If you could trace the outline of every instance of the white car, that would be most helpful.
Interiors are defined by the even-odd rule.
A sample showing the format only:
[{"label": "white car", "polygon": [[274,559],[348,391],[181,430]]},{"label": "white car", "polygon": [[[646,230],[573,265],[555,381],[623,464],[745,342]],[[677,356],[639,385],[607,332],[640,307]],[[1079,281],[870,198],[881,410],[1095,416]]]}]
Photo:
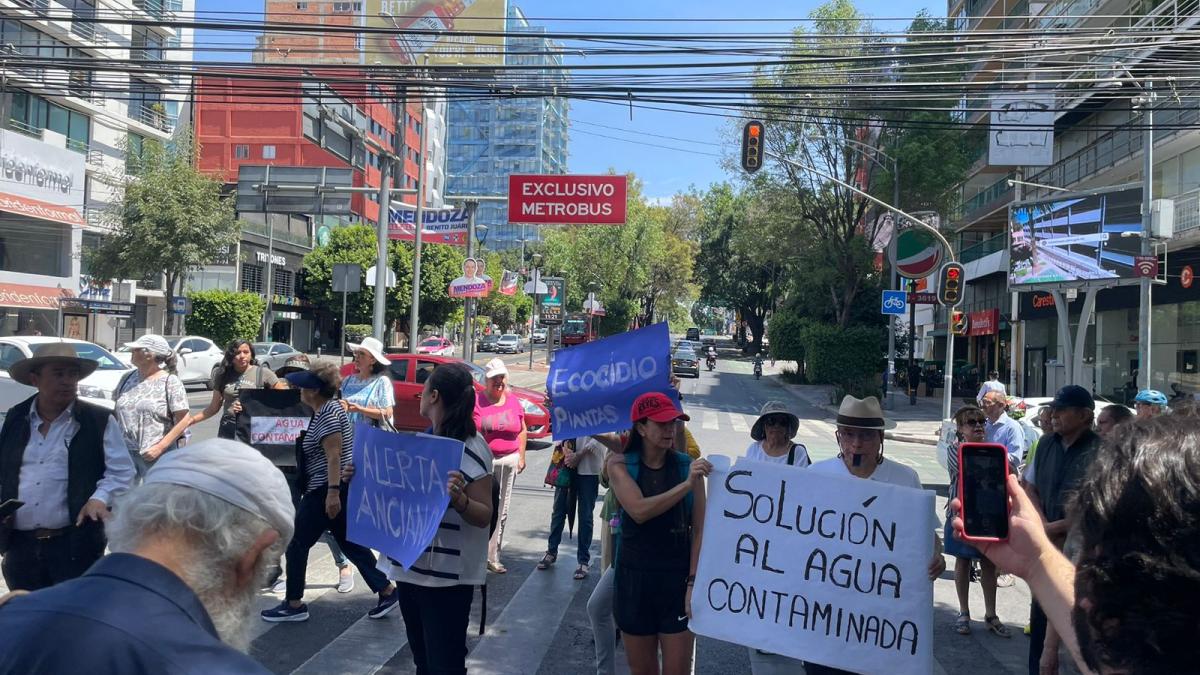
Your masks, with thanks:
[{"label": "white car", "polygon": [[14,406],[26,400],[38,392],[36,389],[7,378],[0,378],[0,424],[2,424],[9,410]]},{"label": "white car", "polygon": [[[207,388],[212,389],[215,368],[223,361],[224,351],[209,339],[198,336],[165,336],[167,343],[175,352],[177,359],[177,371],[180,378],[185,384],[202,384]],[[114,355],[127,364],[131,364],[132,349],[123,346]]]},{"label": "white car", "polygon": [[38,345],[51,342],[61,342],[72,345],[79,357],[97,361],[99,365],[96,371],[79,382],[78,391],[80,398],[111,410],[114,406],[113,393],[121,380],[132,368],[104,348],[92,343],[74,339],[43,336],[13,336],[0,338],[0,377],[9,378],[9,370],[16,361],[32,356],[33,351]]}]

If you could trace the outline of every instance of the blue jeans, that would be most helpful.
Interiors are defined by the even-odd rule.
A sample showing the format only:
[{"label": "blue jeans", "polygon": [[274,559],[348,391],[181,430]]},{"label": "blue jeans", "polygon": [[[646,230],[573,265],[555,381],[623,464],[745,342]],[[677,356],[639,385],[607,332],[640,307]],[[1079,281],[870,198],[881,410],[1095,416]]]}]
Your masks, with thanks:
[{"label": "blue jeans", "polygon": [[577,507],[578,545],[577,560],[580,565],[587,565],[590,561],[590,548],[593,536],[593,510],[597,500],[599,485],[599,476],[572,474],[572,488],[556,488],[555,492],[551,522],[551,527],[547,552],[556,556],[561,539],[567,512],[570,505],[568,501],[569,491],[574,489]]}]

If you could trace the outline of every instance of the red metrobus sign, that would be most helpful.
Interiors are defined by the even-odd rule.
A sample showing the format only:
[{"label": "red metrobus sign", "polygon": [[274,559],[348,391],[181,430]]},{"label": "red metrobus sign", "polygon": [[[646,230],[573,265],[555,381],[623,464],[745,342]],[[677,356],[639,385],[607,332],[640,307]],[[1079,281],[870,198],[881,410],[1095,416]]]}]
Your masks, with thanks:
[{"label": "red metrobus sign", "polygon": [[528,175],[512,174],[509,180],[508,219],[510,223],[547,224],[626,224],[627,176],[603,175]]}]

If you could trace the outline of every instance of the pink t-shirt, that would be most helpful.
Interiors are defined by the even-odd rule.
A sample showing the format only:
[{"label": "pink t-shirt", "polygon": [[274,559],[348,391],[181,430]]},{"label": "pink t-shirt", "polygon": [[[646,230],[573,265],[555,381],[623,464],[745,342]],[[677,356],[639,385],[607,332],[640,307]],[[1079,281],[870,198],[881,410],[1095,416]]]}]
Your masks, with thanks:
[{"label": "pink t-shirt", "polygon": [[518,398],[510,392],[506,393],[503,404],[493,404],[484,392],[478,392],[474,416],[478,432],[484,437],[492,451],[494,457],[498,458],[516,452],[520,446],[519,436],[525,429],[525,414]]}]

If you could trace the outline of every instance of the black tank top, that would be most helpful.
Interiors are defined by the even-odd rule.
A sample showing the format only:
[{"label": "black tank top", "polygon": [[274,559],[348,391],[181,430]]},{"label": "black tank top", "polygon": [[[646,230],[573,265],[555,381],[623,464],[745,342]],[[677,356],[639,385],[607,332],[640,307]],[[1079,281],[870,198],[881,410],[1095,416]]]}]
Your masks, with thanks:
[{"label": "black tank top", "polygon": [[[639,524],[627,514],[623,514],[621,525],[621,546],[618,558],[620,565],[634,569],[653,570],[687,570],[690,565],[691,543],[691,524],[685,508],[685,499],[681,499],[668,510],[651,520]],[[679,468],[674,453],[669,453],[662,468],[654,469],[640,461],[637,483],[644,497],[651,497],[668,492],[682,481]]]}]

